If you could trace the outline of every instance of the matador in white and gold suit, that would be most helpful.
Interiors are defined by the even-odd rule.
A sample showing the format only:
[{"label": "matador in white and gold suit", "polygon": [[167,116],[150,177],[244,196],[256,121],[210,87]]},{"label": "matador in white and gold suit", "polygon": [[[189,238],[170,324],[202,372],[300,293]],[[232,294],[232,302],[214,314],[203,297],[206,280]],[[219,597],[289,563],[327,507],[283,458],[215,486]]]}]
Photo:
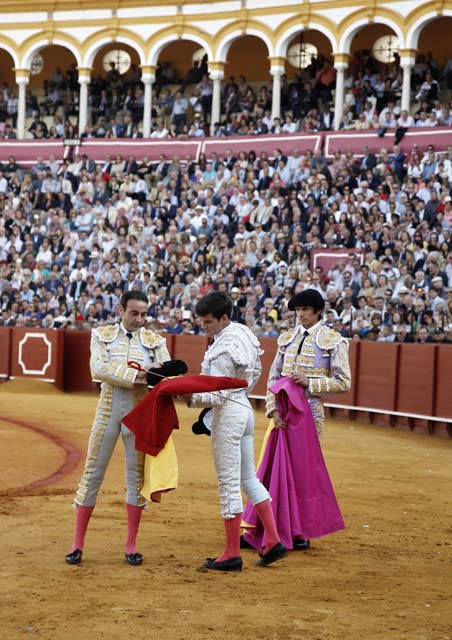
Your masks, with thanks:
[{"label": "matador in white and gold suit", "polygon": [[[144,453],[135,450],[135,435],[122,423],[122,419],[148,392],[146,370],[170,360],[165,339],[144,326],[147,319],[148,299],[141,291],[131,290],[122,295],[120,306],[121,322],[112,326],[100,327],[92,330],[90,367],[93,380],[101,383],[101,392],[90,434],[84,471],[75,498],[77,509],[76,525],[72,551],[64,557],[68,564],[80,564],[82,557],[85,533],[109,462],[120,434],[125,448],[126,484],[126,502],[128,529],[125,551],[126,562],[131,565],[142,564],[142,556],[136,550],[136,538],[145,500],[140,494],[144,478]],[[136,363],[142,370],[129,367],[130,360]]]},{"label": "matador in white and gold suit", "polygon": [[258,340],[246,326],[231,322],[233,307],[231,299],[225,294],[218,292],[211,292],[198,301],[194,311],[200,319],[207,337],[213,339],[202,361],[202,375],[225,376],[243,379],[248,383],[247,389],[221,391],[216,393],[196,393],[189,397],[189,407],[213,407],[211,437],[212,453],[218,481],[221,509],[226,535],[226,548],[223,554],[215,558],[208,558],[204,564],[207,569],[223,571],[242,571],[242,561],[240,554],[240,526],[243,509],[241,486],[253,504],[266,532],[266,546],[258,561],[259,566],[265,566],[285,557],[288,552],[280,540],[271,506],[269,493],[256,475],[254,464],[254,413],[248,399],[262,371],[260,359],[262,351]]},{"label": "matador in white and gold suit", "polygon": [[[320,320],[312,328],[308,329],[305,336],[304,328],[300,325],[283,333],[278,339],[277,351],[269,375],[267,388],[283,376],[291,376],[295,373],[304,373],[310,381],[306,391],[319,438],[321,440],[324,424],[324,409],[322,399],[322,394],[344,392],[350,388],[351,378],[348,354],[348,341],[337,332],[329,328]],[[266,399],[266,412],[268,417],[272,416],[275,409],[275,395],[268,389]]]},{"label": "matador in white and gold suit", "polygon": [[[312,289],[308,289],[293,296],[289,302],[288,309],[296,311],[297,323],[295,328],[285,332],[278,338],[277,351],[271,367],[267,386],[266,407],[267,416],[273,419],[275,428],[286,428],[287,424],[281,420],[278,409],[275,396],[269,389],[276,381],[285,376],[290,377],[307,399],[311,410],[319,440],[321,440],[324,426],[324,408],[321,395],[348,391],[351,385],[351,374],[348,355],[348,341],[341,335],[324,324],[321,318],[325,303],[320,293]],[[310,541],[295,535],[292,549],[303,551],[309,549]],[[296,460],[294,460],[294,472],[297,472]]]},{"label": "matador in white and gold suit", "polygon": [[240,486],[254,503],[268,499],[268,493],[255,475],[253,446],[254,414],[248,396],[257,382],[262,370],[259,356],[262,352],[258,340],[246,326],[231,322],[218,333],[206,353],[202,363],[202,375],[229,376],[244,379],[249,383],[247,389],[221,391],[216,393],[207,392],[192,394],[191,407],[213,407],[212,432],[212,452],[218,479],[221,505],[221,516],[226,519],[231,519],[244,510]]},{"label": "matador in white and gold suit", "polygon": [[146,380],[136,380],[138,371],[127,366],[128,361],[135,361],[144,369],[149,369],[152,364],[160,364],[170,359],[164,338],[150,330],[142,328],[134,332],[129,340],[126,330],[122,324],[111,325],[92,330],[90,367],[93,380],[101,383],[101,391],[89,440],[85,468],[76,495],[75,502],[80,505],[91,506],[96,504],[97,495],[114,448],[120,434],[124,444],[126,460],[126,503],[142,507],[146,502],[139,492],[143,484],[144,453],[134,450],[134,434],[121,423],[122,418],[145,396],[148,391]]}]

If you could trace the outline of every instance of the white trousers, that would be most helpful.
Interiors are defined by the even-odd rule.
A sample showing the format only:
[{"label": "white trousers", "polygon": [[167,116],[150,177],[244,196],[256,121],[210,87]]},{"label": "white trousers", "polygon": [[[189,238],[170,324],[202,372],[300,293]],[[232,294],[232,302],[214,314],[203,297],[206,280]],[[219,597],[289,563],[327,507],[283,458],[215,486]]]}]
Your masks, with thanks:
[{"label": "white trousers", "polygon": [[143,485],[144,463],[144,453],[135,450],[135,436],[126,426],[121,423],[122,418],[134,407],[134,395],[132,390],[116,387],[112,390],[103,390],[96,410],[96,414],[90,435],[84,471],[75,498],[75,503],[84,506],[94,506],[109,462],[120,434],[121,434],[125,450],[126,476],[126,503],[137,506],[143,506],[146,502],[139,492]]},{"label": "white trousers", "polygon": [[217,476],[220,496],[221,516],[225,519],[231,519],[243,511],[243,504],[241,492],[241,487],[254,505],[269,499],[269,493],[256,476],[254,464],[254,447],[253,443],[254,427],[254,413],[245,394],[233,394],[239,402],[249,406],[249,409],[227,400],[222,407],[214,407],[212,424],[211,443],[214,463]]}]

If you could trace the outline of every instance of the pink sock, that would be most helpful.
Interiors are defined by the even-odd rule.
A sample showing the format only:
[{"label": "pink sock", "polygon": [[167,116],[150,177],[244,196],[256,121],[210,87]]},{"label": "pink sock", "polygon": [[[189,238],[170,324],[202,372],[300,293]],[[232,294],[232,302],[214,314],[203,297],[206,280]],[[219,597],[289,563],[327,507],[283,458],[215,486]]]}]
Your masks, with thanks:
[{"label": "pink sock", "polygon": [[255,505],[254,506],[259,518],[261,521],[265,530],[266,538],[266,546],[263,553],[266,553],[281,540],[277,530],[273,512],[271,505],[271,501],[268,499]]},{"label": "pink sock", "polygon": [[71,549],[71,553],[77,549],[83,550],[85,534],[88,526],[89,520],[94,509],[94,506],[86,506],[77,505],[76,510],[76,524],[73,544]]},{"label": "pink sock", "polygon": [[125,554],[133,554],[137,552],[136,547],[136,540],[143,510],[143,507],[140,507],[126,503],[128,527],[127,539],[125,545]]},{"label": "pink sock", "polygon": [[226,548],[223,554],[215,559],[218,561],[222,561],[240,556],[240,528],[242,513],[238,513],[233,519],[224,519],[224,523],[226,539]]}]

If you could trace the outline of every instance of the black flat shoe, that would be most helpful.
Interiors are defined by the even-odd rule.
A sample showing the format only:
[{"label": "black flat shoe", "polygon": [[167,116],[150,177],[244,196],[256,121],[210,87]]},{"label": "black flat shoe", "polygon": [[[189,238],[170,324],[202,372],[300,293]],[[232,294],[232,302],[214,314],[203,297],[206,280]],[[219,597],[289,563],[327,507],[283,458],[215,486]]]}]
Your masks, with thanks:
[{"label": "black flat shoe", "polygon": [[240,549],[251,549],[255,551],[256,551],[255,547],[254,547],[245,539],[243,535],[241,535],[240,538]]},{"label": "black flat shoe", "polygon": [[125,553],[125,558],[127,563],[132,566],[138,566],[142,564],[143,562],[143,558],[142,554],[138,553],[129,554]]},{"label": "black flat shoe", "polygon": [[83,551],[81,549],[77,549],[65,555],[65,562],[72,565],[76,565],[81,563]]},{"label": "black flat shoe", "polygon": [[310,541],[309,539],[297,538],[299,539],[294,539],[293,544],[293,550],[296,551],[305,551],[309,549],[310,547]]},{"label": "black flat shoe", "polygon": [[266,566],[270,564],[287,556],[288,553],[286,548],[282,542],[279,542],[275,545],[265,554],[259,553],[260,556],[256,563],[259,566]]},{"label": "black flat shoe", "polygon": [[222,561],[217,561],[212,558],[208,558],[203,564],[207,569],[221,571],[229,572],[238,571],[242,571],[243,564],[240,556]]}]

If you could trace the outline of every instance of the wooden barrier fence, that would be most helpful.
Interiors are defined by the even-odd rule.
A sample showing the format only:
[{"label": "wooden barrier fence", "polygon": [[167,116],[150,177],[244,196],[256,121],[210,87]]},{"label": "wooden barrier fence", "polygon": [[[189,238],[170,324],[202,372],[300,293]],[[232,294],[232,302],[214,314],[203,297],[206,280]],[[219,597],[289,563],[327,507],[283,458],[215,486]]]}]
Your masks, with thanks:
[{"label": "wooden barrier fence", "polygon": [[[330,415],[396,427],[436,435],[452,437],[452,394],[450,388],[452,377],[452,345],[421,344],[399,344],[351,341],[350,346],[350,361],[352,372],[352,389],[347,393],[325,396],[325,405]],[[89,354],[90,332],[73,330],[49,330],[0,327],[0,382],[15,377],[26,377],[50,381],[64,391],[92,391],[97,388],[91,379],[89,367]],[[199,372],[202,359],[207,346],[206,336],[167,335],[167,344],[172,357],[186,360],[191,375]],[[262,357],[263,373],[251,396],[262,407],[265,396],[268,372],[276,350],[276,338],[262,338],[260,342],[264,352]]]}]

